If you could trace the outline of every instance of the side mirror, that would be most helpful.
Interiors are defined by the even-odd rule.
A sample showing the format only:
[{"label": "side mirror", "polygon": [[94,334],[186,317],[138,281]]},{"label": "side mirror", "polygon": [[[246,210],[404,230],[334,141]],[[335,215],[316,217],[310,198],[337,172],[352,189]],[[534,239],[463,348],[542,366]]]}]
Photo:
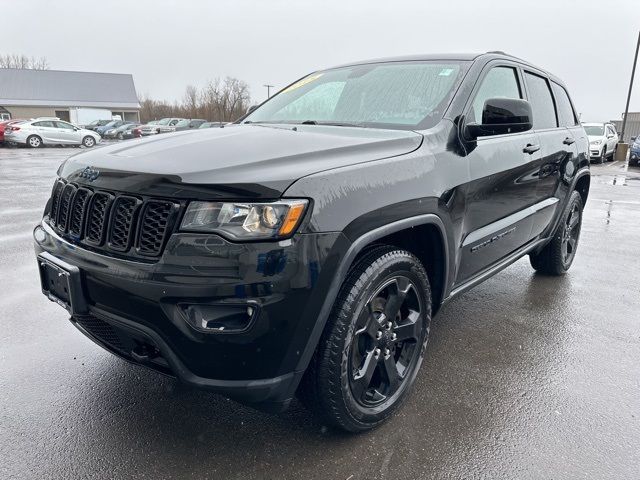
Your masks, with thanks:
[{"label": "side mirror", "polygon": [[249,107],[247,111],[247,114],[251,113],[258,108],[258,105],[253,105]]},{"label": "side mirror", "polygon": [[490,98],[485,101],[482,113],[482,124],[470,123],[465,126],[466,136],[473,140],[481,136],[488,136],[522,132],[532,129],[532,112],[530,103],[526,100],[506,98]]}]

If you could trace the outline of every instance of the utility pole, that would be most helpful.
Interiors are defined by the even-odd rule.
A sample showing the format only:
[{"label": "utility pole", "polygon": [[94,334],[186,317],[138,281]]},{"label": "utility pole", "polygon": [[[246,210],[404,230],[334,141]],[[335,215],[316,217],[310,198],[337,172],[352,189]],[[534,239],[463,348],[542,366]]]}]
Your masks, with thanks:
[{"label": "utility pole", "polygon": [[270,97],[270,89],[274,87],[274,85],[266,84],[262,86],[267,88],[267,95],[269,99]]},{"label": "utility pole", "polygon": [[637,44],[635,54],[631,75],[631,79],[630,81],[628,93],[621,131],[621,136],[620,140],[624,143],[624,137],[627,118],[630,100],[631,97],[633,84],[636,67],[638,57],[638,53],[640,49],[640,32],[639,30]]}]

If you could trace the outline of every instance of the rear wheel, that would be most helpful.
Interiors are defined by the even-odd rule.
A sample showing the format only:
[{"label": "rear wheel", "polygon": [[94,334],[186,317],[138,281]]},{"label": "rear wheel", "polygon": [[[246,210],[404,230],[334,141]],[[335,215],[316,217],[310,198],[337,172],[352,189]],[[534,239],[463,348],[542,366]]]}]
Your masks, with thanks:
[{"label": "rear wheel", "polygon": [[42,140],[39,136],[35,135],[32,135],[27,138],[26,144],[30,147],[33,148],[38,148],[42,146]]},{"label": "rear wheel", "polygon": [[301,397],[327,424],[352,432],[360,432],[373,428],[387,419],[404,400],[413,383],[422,361],[427,341],[431,316],[431,297],[428,277],[420,261],[409,252],[391,247],[379,247],[364,255],[352,268],[341,289],[318,347],[301,386]]},{"label": "rear wheel", "polygon": [[535,270],[543,274],[552,275],[562,275],[568,271],[574,259],[577,250],[581,227],[582,219],[583,203],[580,195],[577,191],[573,191],[552,240],[545,246],[543,250],[536,254],[530,254],[530,263]]},{"label": "rear wheel", "polygon": [[83,146],[89,148],[93,148],[91,147],[95,146],[96,140],[91,136],[88,135],[83,138],[82,143]]}]

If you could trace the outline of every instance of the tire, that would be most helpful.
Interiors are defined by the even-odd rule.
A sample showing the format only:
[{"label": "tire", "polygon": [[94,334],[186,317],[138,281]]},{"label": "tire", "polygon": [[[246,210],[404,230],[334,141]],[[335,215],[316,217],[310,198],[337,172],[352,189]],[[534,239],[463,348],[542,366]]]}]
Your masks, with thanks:
[{"label": "tire", "polygon": [[88,135],[84,137],[82,141],[82,145],[87,148],[91,148],[95,146],[96,142],[94,138],[92,136]]},{"label": "tire", "polygon": [[301,399],[325,424],[351,432],[363,432],[379,425],[391,416],[407,396],[422,362],[428,338],[431,315],[431,291],[426,271],[418,259],[407,251],[388,246],[381,246],[371,250],[360,258],[351,269],[339,292],[317,349],[304,377],[299,391]]},{"label": "tire", "polygon": [[117,139],[119,140],[123,140],[123,133],[119,132],[117,135]]},{"label": "tire", "polygon": [[615,161],[616,154],[617,148],[617,143],[614,147],[610,157],[609,160],[611,162]]},{"label": "tire", "polygon": [[26,145],[32,148],[40,148],[42,145],[42,140],[39,136],[35,135],[32,135],[28,137],[26,141]]},{"label": "tire", "polygon": [[582,220],[583,206],[582,198],[578,192],[574,190],[572,193],[551,241],[537,254],[530,254],[530,262],[533,268],[538,272],[542,274],[556,276],[565,274],[569,269],[575,257],[579,241]]},{"label": "tire", "polygon": [[603,149],[602,154],[600,160],[600,164],[604,164],[606,161],[606,145]]}]

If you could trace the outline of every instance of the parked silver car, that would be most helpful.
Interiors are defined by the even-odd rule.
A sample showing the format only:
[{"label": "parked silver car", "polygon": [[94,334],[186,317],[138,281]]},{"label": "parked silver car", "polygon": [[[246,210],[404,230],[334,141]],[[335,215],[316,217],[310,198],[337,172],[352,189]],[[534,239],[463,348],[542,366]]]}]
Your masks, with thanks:
[{"label": "parked silver car", "polygon": [[142,136],[152,135],[156,134],[172,132],[175,131],[175,128],[178,122],[185,119],[172,117],[168,117],[160,120],[156,122],[151,122],[141,127],[141,132]]},{"label": "parked silver car", "polygon": [[38,118],[14,124],[8,129],[6,129],[4,134],[6,142],[18,144],[23,144],[33,148],[37,148],[46,145],[82,145],[89,148],[94,146],[101,141],[100,135],[95,132],[75,126],[67,122],[54,118]]}]

